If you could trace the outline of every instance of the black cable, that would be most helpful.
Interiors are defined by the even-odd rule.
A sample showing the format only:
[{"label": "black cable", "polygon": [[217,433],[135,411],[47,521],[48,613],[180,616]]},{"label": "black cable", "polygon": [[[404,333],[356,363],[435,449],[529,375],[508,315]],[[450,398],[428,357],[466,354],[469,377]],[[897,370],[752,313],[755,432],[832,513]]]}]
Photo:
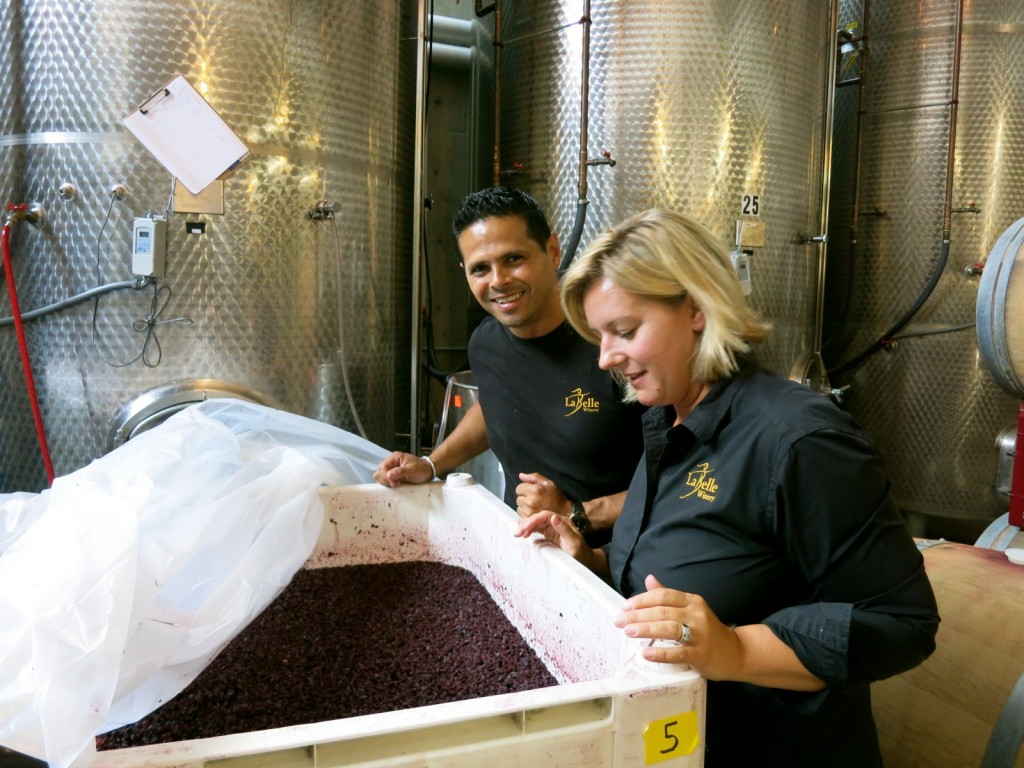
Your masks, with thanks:
[{"label": "black cable", "polygon": [[[118,200],[116,192],[111,192],[110,201],[107,211],[96,239],[94,255],[95,287],[99,287],[101,283],[100,268],[100,263],[102,239],[104,231],[109,221],[114,203]],[[94,298],[91,323],[91,331],[93,346],[96,349],[96,331],[99,302],[101,294],[97,293]]]},{"label": "black cable", "polygon": [[845,289],[843,293],[842,304],[835,321],[834,326],[826,339],[822,343],[821,348],[822,354],[833,343],[846,322],[849,315],[853,294],[854,266],[856,248],[852,244],[845,262],[846,282]]},{"label": "black cable", "polygon": [[[171,298],[171,290],[167,285],[158,287],[155,279],[138,275],[134,287],[140,289],[149,284],[153,286],[153,295],[149,314],[132,322],[132,328],[137,332],[146,332],[141,350],[131,360],[122,363],[112,362],[100,354],[106,364],[113,367],[125,367],[141,359],[147,367],[157,367],[162,359],[162,351],[155,329],[157,325],[166,324],[191,325],[193,321],[189,318],[181,317],[164,320],[158,319]],[[104,291],[100,291],[100,258],[103,232],[109,221],[114,203],[118,198],[112,193],[110,203],[97,237],[95,251],[95,261],[96,293],[94,301],[91,324],[91,333],[93,345],[98,351],[97,338],[97,326],[99,299]],[[151,343],[156,349],[155,359],[150,356],[149,351]],[[163,302],[159,303],[162,296]]]},{"label": "black cable", "polygon": [[447,382],[447,377],[465,368],[469,361],[449,371],[444,370],[437,359],[432,316],[433,301],[426,227],[426,220],[424,216],[421,232],[421,245],[424,258],[424,266],[426,295],[426,306],[423,316],[423,323],[425,339],[425,358],[423,362],[423,366],[430,376],[444,386]]},{"label": "black cable", "polygon": [[[94,266],[95,266],[95,282],[97,287],[101,284],[100,271],[100,251],[102,240],[104,230],[110,218],[113,206],[117,199],[116,195],[112,193],[106,214],[98,234],[96,242]],[[96,302],[98,305],[98,296]]]},{"label": "black cable", "polygon": [[[132,359],[122,363],[117,363],[107,360],[103,360],[112,367],[125,367],[141,359],[147,367],[154,368],[160,364],[162,357],[162,349],[156,334],[156,326],[164,324],[191,325],[193,321],[189,318],[181,317],[166,319],[157,319],[166,307],[172,295],[169,286],[165,285],[158,288],[155,279],[152,283],[154,290],[149,314],[132,322],[132,327],[134,331],[146,334],[142,347],[138,353]],[[151,342],[157,350],[155,360],[150,357],[149,350]],[[92,332],[95,334],[95,325]]]},{"label": "black cable", "polygon": [[935,328],[915,330],[909,330],[893,336],[890,340],[894,342],[905,339],[914,338],[958,332],[971,329],[976,328],[976,322],[970,322],[961,324],[951,325]]}]

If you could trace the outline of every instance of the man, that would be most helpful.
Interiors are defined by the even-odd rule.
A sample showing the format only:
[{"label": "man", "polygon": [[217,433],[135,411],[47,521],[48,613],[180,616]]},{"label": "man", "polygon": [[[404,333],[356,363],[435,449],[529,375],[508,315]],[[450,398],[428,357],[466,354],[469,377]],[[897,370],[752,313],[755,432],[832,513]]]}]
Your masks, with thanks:
[{"label": "man", "polygon": [[471,335],[468,357],[480,395],[452,433],[426,458],[396,451],[381,462],[374,476],[382,484],[394,487],[404,482],[423,483],[445,474],[490,448],[501,463],[505,476],[505,500],[523,519],[520,536],[548,525],[543,509],[562,515],[591,540],[604,541],[618,514],[642,450],[641,405],[623,403],[619,385],[598,366],[598,349],[578,335],[565,320],[558,291],[559,244],[537,202],[516,188],[495,186],[465,197],[452,225],[458,251],[471,292],[489,315]]}]

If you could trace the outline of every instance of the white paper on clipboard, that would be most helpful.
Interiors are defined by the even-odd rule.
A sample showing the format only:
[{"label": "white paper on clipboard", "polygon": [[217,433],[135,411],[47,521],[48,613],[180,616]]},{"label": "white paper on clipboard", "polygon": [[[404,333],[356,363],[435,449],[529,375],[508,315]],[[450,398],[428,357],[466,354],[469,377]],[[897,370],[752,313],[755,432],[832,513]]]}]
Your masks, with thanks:
[{"label": "white paper on clipboard", "polygon": [[123,123],[163,166],[196,196],[216,179],[238,167],[249,155],[248,148],[183,76],[178,75],[147,99],[136,111],[124,118]]}]

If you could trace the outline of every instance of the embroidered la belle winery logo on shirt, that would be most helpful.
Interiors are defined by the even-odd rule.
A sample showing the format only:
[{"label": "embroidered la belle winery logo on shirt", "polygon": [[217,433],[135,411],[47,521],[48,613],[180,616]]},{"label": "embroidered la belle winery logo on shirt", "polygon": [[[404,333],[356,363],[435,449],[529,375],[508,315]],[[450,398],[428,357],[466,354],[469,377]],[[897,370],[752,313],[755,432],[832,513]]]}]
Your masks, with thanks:
[{"label": "embroidered la belle winery logo on shirt", "polygon": [[599,401],[588,393],[583,392],[582,388],[575,388],[565,399],[565,405],[568,410],[563,416],[571,416],[579,412],[591,413],[595,413],[599,412]]},{"label": "embroidered la belle winery logo on shirt", "polygon": [[692,489],[678,498],[684,499],[694,495],[703,501],[711,502],[715,500],[718,489],[718,484],[713,475],[714,470],[710,468],[709,462],[696,465],[687,475],[686,485]]}]

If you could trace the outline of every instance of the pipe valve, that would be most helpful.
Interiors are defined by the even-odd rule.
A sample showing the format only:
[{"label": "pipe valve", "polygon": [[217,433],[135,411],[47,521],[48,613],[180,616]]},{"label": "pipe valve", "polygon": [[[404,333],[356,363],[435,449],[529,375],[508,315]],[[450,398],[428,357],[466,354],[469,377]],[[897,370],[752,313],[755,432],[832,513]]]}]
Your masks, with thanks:
[{"label": "pipe valve", "polygon": [[501,171],[500,175],[504,177],[519,176],[523,175],[525,172],[524,166],[521,162],[513,162],[511,168],[508,168]]},{"label": "pipe valve", "polygon": [[31,204],[27,203],[17,204],[8,203],[6,207],[8,212],[6,220],[6,226],[21,221],[25,221],[37,229],[41,229],[45,221],[44,211],[41,205],[36,203]]},{"label": "pipe valve", "polygon": [[587,166],[607,165],[614,167],[616,164],[616,160],[612,158],[611,151],[606,150],[601,153],[601,157],[597,159],[592,159],[587,161]]},{"label": "pipe valve", "polygon": [[964,213],[979,214],[981,210],[980,208],[975,202],[971,201],[965,206],[951,209],[951,213]]},{"label": "pipe valve", "polygon": [[318,220],[333,219],[335,212],[334,208],[336,204],[332,201],[326,200],[321,200],[316,203],[314,207],[307,212],[307,218],[313,220]]}]

